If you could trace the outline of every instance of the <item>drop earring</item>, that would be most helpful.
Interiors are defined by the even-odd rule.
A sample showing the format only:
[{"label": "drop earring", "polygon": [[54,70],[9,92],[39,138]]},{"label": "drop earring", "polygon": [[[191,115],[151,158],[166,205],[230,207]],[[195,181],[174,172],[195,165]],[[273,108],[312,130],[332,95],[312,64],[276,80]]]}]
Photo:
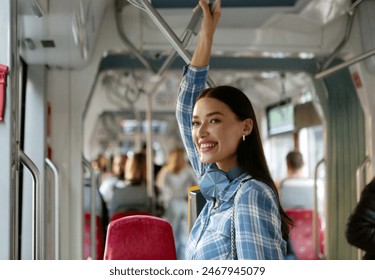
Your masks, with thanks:
[{"label": "drop earring", "polygon": [[245,135],[243,135],[242,138],[243,141],[245,141]]}]

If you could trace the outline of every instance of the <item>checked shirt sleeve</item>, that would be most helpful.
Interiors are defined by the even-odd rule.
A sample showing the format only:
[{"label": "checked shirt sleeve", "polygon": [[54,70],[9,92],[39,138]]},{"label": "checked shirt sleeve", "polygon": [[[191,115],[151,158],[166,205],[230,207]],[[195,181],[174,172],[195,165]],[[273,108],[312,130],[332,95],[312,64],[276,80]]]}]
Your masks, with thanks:
[{"label": "checked shirt sleeve", "polygon": [[209,67],[196,68],[190,65],[184,67],[183,79],[181,81],[178,93],[176,109],[176,116],[181,137],[191,164],[198,178],[203,174],[202,165],[200,161],[198,152],[195,147],[192,136],[192,114],[195,101],[199,93],[203,91],[205,88]]}]

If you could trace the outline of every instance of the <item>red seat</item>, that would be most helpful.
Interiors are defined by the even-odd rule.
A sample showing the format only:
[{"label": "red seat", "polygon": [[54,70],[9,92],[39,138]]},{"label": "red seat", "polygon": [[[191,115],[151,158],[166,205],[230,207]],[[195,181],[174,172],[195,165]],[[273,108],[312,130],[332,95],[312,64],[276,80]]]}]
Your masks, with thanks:
[{"label": "red seat", "polygon": [[[96,216],[96,258],[97,260],[101,260],[103,259],[104,251],[104,243],[105,235],[100,216]],[[84,259],[88,259],[91,255],[91,224],[90,217],[91,217],[90,213],[85,213],[84,234]]]},{"label": "red seat", "polygon": [[110,219],[110,222],[115,220],[126,216],[139,215],[152,215],[148,212],[144,211],[125,211],[123,212],[117,212],[112,215]]},{"label": "red seat", "polygon": [[154,216],[144,215],[133,215],[120,218],[110,222],[108,229],[104,255],[104,260],[177,260],[172,226],[168,221]]},{"label": "red seat", "polygon": [[321,222],[320,218],[318,218],[318,243],[319,253],[315,252],[314,246],[313,227],[313,211],[310,209],[287,209],[286,212],[294,221],[294,226],[290,232],[290,239],[293,246],[294,251],[298,259],[303,260],[314,260],[319,259],[324,253],[324,233],[322,229]]}]

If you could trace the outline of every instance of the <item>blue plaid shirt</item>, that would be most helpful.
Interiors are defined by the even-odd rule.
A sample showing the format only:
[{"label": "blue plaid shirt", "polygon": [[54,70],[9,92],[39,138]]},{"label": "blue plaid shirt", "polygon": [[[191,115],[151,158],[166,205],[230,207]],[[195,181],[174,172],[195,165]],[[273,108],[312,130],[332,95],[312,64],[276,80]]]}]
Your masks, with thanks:
[{"label": "blue plaid shirt", "polygon": [[201,191],[207,201],[191,230],[186,250],[186,259],[193,259],[210,260],[219,259],[224,260],[231,259],[231,221],[233,205],[235,199],[235,233],[236,247],[238,259],[252,259],[256,260],[277,259],[284,259],[286,251],[286,242],[282,239],[281,226],[281,219],[278,209],[276,196],[272,190],[262,182],[252,179],[250,175],[243,172],[237,166],[226,173],[218,169],[216,164],[204,164],[200,162],[199,154],[194,144],[192,136],[192,112],[196,97],[205,87],[209,67],[196,68],[190,65],[184,68],[184,75],[180,87],[177,101],[176,114],[181,136],[187,152],[188,157],[197,176]]}]

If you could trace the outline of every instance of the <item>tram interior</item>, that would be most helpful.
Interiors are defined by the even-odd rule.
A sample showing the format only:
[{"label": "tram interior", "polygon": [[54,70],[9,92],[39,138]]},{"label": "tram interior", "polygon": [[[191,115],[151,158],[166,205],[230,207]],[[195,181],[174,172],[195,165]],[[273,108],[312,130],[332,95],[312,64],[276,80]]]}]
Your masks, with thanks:
[{"label": "tram interior", "polygon": [[[156,149],[155,159],[159,165],[163,164],[170,149],[181,144],[174,116],[176,94],[186,60],[193,51],[197,38],[196,29],[187,30],[197,0],[176,1],[172,0],[18,0],[18,7],[21,17],[19,26],[20,56],[34,74],[42,69],[46,86],[46,101],[52,113],[51,127],[47,138],[54,158],[63,169],[62,185],[70,185],[62,200],[62,216],[69,220],[68,226],[61,229],[61,259],[82,259],[84,247],[82,233],[84,227],[82,219],[73,214],[83,212],[83,191],[77,187],[83,180],[82,156],[91,162],[100,152],[109,155],[140,149],[145,142]],[[215,84],[230,84],[240,88],[248,95],[254,106],[260,123],[266,154],[273,176],[278,179],[285,175],[285,167],[280,168],[287,152],[296,147],[296,137],[307,162],[306,174],[313,177],[320,159],[327,154],[327,121],[325,115],[328,97],[327,91],[322,89],[322,81],[316,75],[371,48],[361,34],[368,31],[357,17],[357,5],[363,17],[369,18],[365,10],[374,11],[373,1],[328,0],[271,0],[267,1],[247,0],[222,0],[222,16],[216,33],[209,76]],[[342,233],[335,241],[334,230],[344,231],[343,221],[327,226],[331,231],[326,240],[333,247],[327,250],[328,259],[355,258],[357,251],[346,244]],[[360,72],[366,85],[373,85],[374,61],[372,56],[365,63],[353,65],[350,72]],[[267,119],[272,108],[277,108],[276,113],[287,122],[277,124],[273,133]],[[355,203],[354,198],[348,198],[348,206],[327,217],[331,221],[348,214]],[[288,111],[307,102],[309,108],[302,108],[297,117],[288,118]],[[375,104],[374,99],[367,92],[358,98],[361,104]],[[185,45],[185,51],[179,50],[173,45],[173,34]],[[314,120],[306,119],[307,110],[313,110]],[[48,249],[45,258],[53,258],[53,249]],[[299,120],[296,127],[290,125],[295,119]],[[155,20],[153,12],[162,17]],[[322,177],[330,170],[325,167]],[[46,230],[54,232],[50,224]],[[30,242],[26,242],[22,248],[27,248]],[[375,146],[373,136],[370,145]],[[26,259],[30,253],[23,252]],[[57,148],[66,146],[67,150]],[[370,38],[375,38],[373,31]]]}]

